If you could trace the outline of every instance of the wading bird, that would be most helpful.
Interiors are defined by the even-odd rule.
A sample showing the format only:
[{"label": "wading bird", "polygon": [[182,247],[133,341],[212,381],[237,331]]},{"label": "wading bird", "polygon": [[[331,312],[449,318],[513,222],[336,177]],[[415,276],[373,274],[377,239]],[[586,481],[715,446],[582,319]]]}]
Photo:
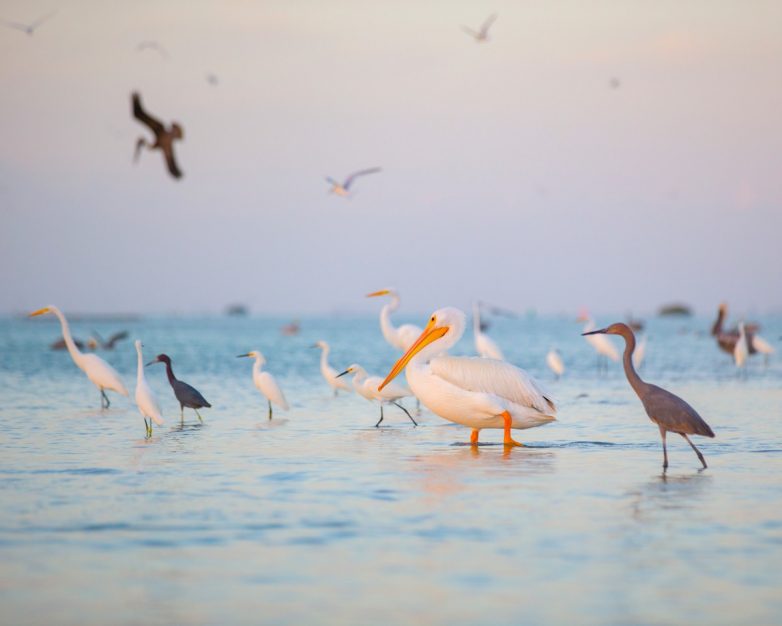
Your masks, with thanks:
[{"label": "wading bird", "polygon": [[137,353],[137,383],[135,393],[135,400],[139,411],[144,419],[146,434],[148,438],[152,436],[152,422],[154,421],[158,426],[164,423],[158,401],[154,393],[148,384],[145,377],[142,350],[142,344],[140,340],[135,340],[135,346]]},{"label": "wading bird", "polygon": [[555,375],[557,380],[561,377],[565,370],[564,364],[558,351],[554,347],[547,353],[546,362],[548,366]]},{"label": "wading bird", "polygon": [[350,197],[350,186],[354,183],[355,179],[361,176],[377,173],[381,171],[380,166],[357,171],[351,174],[342,183],[330,177],[326,177],[326,181],[331,185],[329,192],[342,197]]},{"label": "wading bird", "polygon": [[692,447],[705,469],[707,465],[702,454],[690,440],[688,435],[699,435],[714,438],[714,432],[692,407],[682,399],[666,390],[642,380],[635,370],[632,360],[632,355],[636,345],[634,333],[625,323],[615,323],[608,327],[583,333],[587,335],[611,334],[622,336],[626,342],[623,359],[624,369],[628,381],[640,399],[648,416],[659,428],[662,440],[664,456],[663,469],[667,469],[668,465],[666,442],[667,431],[681,435]]},{"label": "wading bird", "polygon": [[319,340],[310,347],[321,349],[320,366],[321,373],[324,379],[333,390],[335,398],[338,394],[338,390],[351,391],[350,385],[345,380],[340,378],[336,370],[329,365],[328,360],[330,349],[329,344],[323,340]]},{"label": "wading bird", "polygon": [[378,389],[383,390],[405,367],[407,381],[412,391],[421,402],[434,413],[446,419],[472,428],[471,443],[477,445],[480,430],[487,428],[502,428],[504,432],[504,445],[509,446],[523,445],[512,439],[510,430],[537,427],[555,420],[556,407],[534,380],[524,371],[506,362],[478,357],[461,357],[439,356],[457,343],[463,334],[466,326],[466,315],[458,309],[447,307],[433,313],[426,327],[416,341],[397,362]]},{"label": "wading bird", "polygon": [[367,297],[390,296],[391,300],[382,307],[380,314],[380,325],[382,333],[386,341],[394,348],[401,351],[407,350],[421,333],[421,328],[411,324],[404,324],[398,327],[394,326],[391,320],[391,313],[395,312],[398,308],[400,303],[400,298],[398,292],[392,288],[387,288],[368,294]]},{"label": "wading bird", "polygon": [[588,319],[582,331],[582,334],[593,348],[597,355],[597,368],[599,372],[602,369],[607,369],[607,358],[615,362],[619,362],[619,355],[616,349],[608,339],[601,335],[594,335],[591,331],[595,328],[595,324],[592,319]]},{"label": "wading bird", "polygon": [[169,356],[165,354],[158,354],[156,358],[147,364],[147,366],[160,362],[164,363],[166,367],[166,372],[168,380],[180,405],[181,413],[181,420],[184,421],[184,408],[190,408],[194,410],[200,422],[204,422],[198,411],[199,408],[211,408],[211,404],[206,400],[200,392],[190,385],[177,379],[174,374],[172,367],[172,362]]},{"label": "wading bird", "polygon": [[639,370],[641,366],[645,357],[645,353],[647,344],[647,339],[646,335],[643,335],[638,343],[633,355],[633,364]]},{"label": "wading bird", "polygon": [[262,371],[262,367],[266,362],[265,358],[260,351],[255,350],[238,356],[237,358],[250,357],[255,359],[253,367],[253,381],[256,387],[268,401],[268,418],[272,420],[272,403],[287,411],[289,407],[284,395],[275,378],[268,371]]},{"label": "wading bird", "polygon": [[489,37],[488,33],[490,28],[498,16],[496,13],[489,16],[483,23],[478,31],[466,26],[462,25],[461,29],[475,40],[476,43],[485,43],[489,41]]},{"label": "wading bird", "polygon": [[56,14],[56,10],[51,12],[45,15],[28,24],[6,20],[0,20],[0,23],[10,28],[24,32],[31,37],[38,28]]},{"label": "wading bird", "polygon": [[739,369],[743,368],[749,354],[749,350],[748,341],[745,329],[745,326],[743,322],[739,322],[738,326],[739,336],[735,344],[733,354],[735,364]]},{"label": "wading bird", "polygon": [[87,376],[90,381],[101,391],[101,407],[107,409],[110,405],[110,401],[104,390],[111,390],[125,396],[129,395],[116,370],[95,354],[83,354],[74,343],[67,320],[60,310],[56,306],[50,305],[30,314],[31,317],[52,313],[59,319],[65,344],[73,361]]},{"label": "wading bird", "polygon": [[[735,349],[740,335],[738,327],[730,329],[725,329],[724,324],[727,313],[727,303],[720,303],[717,316],[710,333],[716,338],[719,348],[732,356],[735,354]],[[756,335],[760,326],[755,323],[744,323],[748,353],[750,355],[763,351],[762,347],[771,348],[771,353],[774,349],[764,340]],[[760,340],[755,342],[756,337]]]},{"label": "wading bird", "polygon": [[418,425],[406,408],[398,402],[401,398],[413,395],[404,385],[392,384],[382,389],[378,389],[383,379],[375,376],[369,376],[364,368],[357,364],[353,364],[337,376],[341,377],[353,372],[353,387],[359,395],[372,402],[378,401],[380,405],[380,420],[374,425],[378,428],[384,418],[383,404],[393,404],[404,411],[414,425]]},{"label": "wading bird", "polygon": [[142,149],[146,147],[150,150],[160,149],[164,155],[169,172],[173,177],[178,179],[184,176],[176,164],[173,148],[173,141],[182,139],[184,135],[182,126],[175,122],[171,124],[170,128],[166,128],[161,122],[146,112],[142,107],[140,95],[135,91],[132,95],[132,109],[133,117],[148,127],[155,135],[154,143],[150,143],[143,137],[138,138],[135,150],[134,161],[138,160]]},{"label": "wading bird", "polygon": [[480,303],[473,303],[473,331],[475,348],[479,356],[499,360],[504,360],[504,356],[502,352],[495,342],[486,334],[482,331],[480,313]]}]

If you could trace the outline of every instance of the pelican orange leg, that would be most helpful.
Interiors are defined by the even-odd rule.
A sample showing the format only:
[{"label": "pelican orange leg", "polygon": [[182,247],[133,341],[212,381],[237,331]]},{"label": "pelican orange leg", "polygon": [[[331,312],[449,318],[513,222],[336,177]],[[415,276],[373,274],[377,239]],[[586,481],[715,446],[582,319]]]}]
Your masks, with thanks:
[{"label": "pelican orange leg", "polygon": [[477,445],[479,440],[479,429],[478,429],[473,428],[471,434],[470,441],[471,445]]},{"label": "pelican orange leg", "polygon": [[512,418],[508,411],[504,411],[501,415],[504,421],[504,445],[509,447],[510,446],[522,446],[525,444],[515,441],[511,436],[511,432]]}]

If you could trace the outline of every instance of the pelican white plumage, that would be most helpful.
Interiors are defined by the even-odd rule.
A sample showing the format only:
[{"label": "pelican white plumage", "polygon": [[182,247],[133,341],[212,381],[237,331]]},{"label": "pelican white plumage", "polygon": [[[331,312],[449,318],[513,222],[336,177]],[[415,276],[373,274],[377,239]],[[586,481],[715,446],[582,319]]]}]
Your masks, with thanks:
[{"label": "pelican white plumage", "polygon": [[[593,348],[598,356],[598,370],[603,365],[605,357],[617,363],[620,357],[618,351],[606,336],[602,334],[596,334],[594,335],[587,335],[584,337]],[[586,324],[582,330],[582,334],[587,333],[595,329],[595,323],[591,318],[586,320]]]},{"label": "pelican white plumage", "polygon": [[475,348],[479,356],[504,361],[504,356],[501,350],[491,338],[481,330],[480,311],[480,303],[473,303],[473,328]]},{"label": "pelican white plumage", "polygon": [[565,367],[560,354],[557,349],[553,348],[547,353],[546,362],[548,366],[556,376],[556,379],[559,379],[565,371]]},{"label": "pelican white plumage", "polygon": [[480,430],[486,428],[502,428],[504,432],[504,445],[509,446],[522,445],[511,438],[510,430],[537,427],[555,420],[556,406],[533,378],[523,370],[505,362],[487,358],[439,356],[457,343],[466,328],[466,315],[461,311],[450,306],[433,312],[426,327],[416,341],[398,361],[380,386],[381,391],[405,368],[409,387],[426,407],[443,418],[472,428],[471,443],[477,445]]},{"label": "pelican white plumage", "polygon": [[633,364],[636,369],[640,368],[645,357],[645,353],[647,344],[647,336],[645,335],[641,337],[641,338],[636,347],[632,357],[633,361]]},{"label": "pelican white plumage", "polygon": [[[134,344],[137,352],[137,381],[135,393],[135,401],[139,411],[144,419],[146,434],[148,438],[152,436],[152,422],[154,421],[158,426],[164,423],[161,410],[156,396],[146,380],[144,370],[144,366],[142,350],[142,341],[136,340]],[[149,423],[146,422],[149,417]]]},{"label": "pelican white plumage", "polygon": [[358,177],[370,174],[381,172],[381,167],[373,167],[366,169],[360,170],[352,173],[342,182],[339,181],[330,177],[326,177],[326,181],[331,185],[329,192],[342,197],[350,197],[350,188],[355,180]]},{"label": "pelican white plumage", "polygon": [[393,404],[405,412],[414,425],[418,425],[406,408],[398,402],[401,398],[412,396],[412,392],[406,386],[395,383],[388,385],[383,389],[379,389],[383,379],[376,376],[369,376],[365,369],[358,364],[353,364],[337,376],[341,377],[351,373],[354,375],[352,383],[355,390],[359,395],[372,402],[378,402],[380,406],[380,418],[374,427],[378,427],[384,418],[383,409],[383,404]]},{"label": "pelican white plumage", "polygon": [[367,294],[368,297],[390,296],[391,300],[382,307],[380,314],[380,324],[382,333],[386,341],[393,347],[401,351],[405,351],[413,344],[420,334],[422,330],[421,328],[412,324],[404,324],[398,327],[394,326],[391,320],[391,313],[395,312],[398,308],[400,303],[400,298],[398,293],[395,289],[387,288]]},{"label": "pelican white plumage", "polygon": [[267,400],[269,409],[268,418],[272,420],[272,402],[284,410],[288,410],[289,406],[282,391],[274,377],[268,371],[262,371],[262,367],[267,361],[260,351],[255,350],[241,355],[236,358],[249,357],[256,359],[253,366],[253,381],[256,387]]},{"label": "pelican white plumage", "polygon": [[350,385],[343,379],[339,377],[336,370],[329,365],[328,360],[330,349],[329,344],[325,341],[319,339],[312,347],[321,349],[320,366],[320,370],[323,377],[329,386],[333,389],[335,398],[338,394],[338,390],[351,391]]},{"label": "pelican white plumage", "polygon": [[739,322],[738,327],[739,333],[739,337],[734,348],[734,362],[739,369],[743,368],[747,359],[749,352],[744,322]]},{"label": "pelican white plumage", "polygon": [[74,343],[67,320],[62,312],[53,304],[30,313],[30,317],[51,313],[59,319],[65,344],[74,363],[85,373],[88,378],[99,390],[101,394],[101,407],[107,409],[110,405],[110,401],[104,390],[111,390],[127,397],[128,392],[116,370],[97,355],[82,353]]}]

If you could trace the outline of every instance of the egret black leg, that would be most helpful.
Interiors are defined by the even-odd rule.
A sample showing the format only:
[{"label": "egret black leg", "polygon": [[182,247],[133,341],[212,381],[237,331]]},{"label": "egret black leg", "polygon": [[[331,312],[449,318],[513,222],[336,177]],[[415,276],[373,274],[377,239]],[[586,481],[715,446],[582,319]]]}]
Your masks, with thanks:
[{"label": "egret black leg", "polygon": [[380,423],[382,422],[384,418],[383,411],[383,406],[381,403],[380,408],[380,418],[378,422],[375,425],[376,428],[379,427]]},{"label": "egret black leg", "polygon": [[[106,394],[104,389],[101,389],[101,407],[104,408],[109,408],[110,406],[110,402],[109,398]],[[104,400],[105,402],[105,407],[104,404]]]},{"label": "egret black leg", "polygon": [[695,452],[702,464],[704,469],[708,467],[703,455],[698,449],[691,441],[686,434],[681,433],[687,442],[688,442]]},{"label": "egret black leg", "polygon": [[663,470],[667,470],[668,466],[667,448],[666,443],[666,437],[667,431],[660,427],[660,432],[662,440],[663,451],[664,455]]},{"label": "egret black leg", "polygon": [[268,402],[269,411],[268,414],[268,419],[271,420],[272,418],[272,405],[270,399]]},{"label": "egret black leg", "polygon": [[416,427],[418,424],[404,406],[403,406],[395,401],[392,403],[404,411],[409,418]]}]

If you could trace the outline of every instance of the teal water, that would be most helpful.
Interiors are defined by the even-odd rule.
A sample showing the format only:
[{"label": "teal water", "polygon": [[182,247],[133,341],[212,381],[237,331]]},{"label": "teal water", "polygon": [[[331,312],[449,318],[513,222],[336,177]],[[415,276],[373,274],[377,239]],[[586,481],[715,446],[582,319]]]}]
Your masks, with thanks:
[{"label": "teal water", "polygon": [[[318,372],[319,352],[308,347],[317,338],[331,342],[334,367],[360,362],[372,373],[385,374],[397,358],[379,334],[376,317],[303,319],[301,335],[283,338],[278,329],[285,320],[266,318],[149,318],[126,324],[73,323],[76,337],[125,327],[145,344],[145,357],[164,351],[173,356],[176,375],[197,387],[213,405],[202,425],[189,413],[183,423],[161,366],[147,367],[147,376],[161,401],[166,422],[146,441],[142,419],[130,400],[112,394],[112,408],[101,411],[97,392],[65,353],[47,349],[60,330],[52,320],[0,319],[0,600],[3,624],[519,624],[769,624],[782,622],[782,360],[753,358],[744,378],[705,333],[708,319],[651,320],[643,376],[685,397],[714,428],[716,440],[695,439],[711,466],[703,473],[687,443],[669,438],[670,470],[662,476],[659,437],[615,363],[604,376],[596,372],[594,356],[572,319],[535,317],[497,321],[490,332],[509,358],[542,380],[560,404],[558,423],[516,434],[528,447],[504,451],[499,432],[484,431],[480,448],[465,447],[470,432],[422,410],[417,429],[396,408],[387,409],[383,427],[374,429],[378,409],[355,395],[333,398]],[[254,348],[263,350],[292,407],[268,422],[264,403],[251,383],[251,362],[234,356]],[[130,340],[101,355],[119,370],[131,392],[135,385],[135,353]],[[544,365],[545,353],[555,344],[562,354],[568,371],[557,383]],[[782,318],[763,318],[763,336],[779,349]],[[471,352],[469,332],[454,353]]]}]

